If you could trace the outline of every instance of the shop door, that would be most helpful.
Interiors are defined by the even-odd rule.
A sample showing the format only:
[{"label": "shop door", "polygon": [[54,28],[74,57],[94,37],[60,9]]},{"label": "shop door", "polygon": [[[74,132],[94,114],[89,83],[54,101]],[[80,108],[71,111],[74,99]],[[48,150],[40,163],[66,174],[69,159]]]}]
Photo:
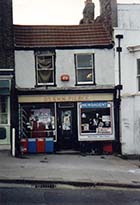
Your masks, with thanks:
[{"label": "shop door", "polygon": [[57,107],[58,125],[58,143],[57,141],[58,148],[59,150],[68,149],[76,149],[77,147],[78,142],[77,129],[77,113],[76,104],[72,103],[59,103]]}]

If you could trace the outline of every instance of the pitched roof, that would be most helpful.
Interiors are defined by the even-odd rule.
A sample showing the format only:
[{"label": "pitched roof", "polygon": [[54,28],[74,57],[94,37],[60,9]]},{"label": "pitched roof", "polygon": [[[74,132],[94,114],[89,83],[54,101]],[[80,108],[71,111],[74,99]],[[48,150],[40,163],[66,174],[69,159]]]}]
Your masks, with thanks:
[{"label": "pitched roof", "polygon": [[106,30],[102,24],[102,23],[97,22],[93,24],[69,25],[64,26],[62,25],[33,25],[14,25],[14,39],[15,47],[18,48],[34,48],[41,47],[46,48],[44,47],[54,48],[61,47],[59,48],[72,47],[112,47],[112,39],[110,35]]}]

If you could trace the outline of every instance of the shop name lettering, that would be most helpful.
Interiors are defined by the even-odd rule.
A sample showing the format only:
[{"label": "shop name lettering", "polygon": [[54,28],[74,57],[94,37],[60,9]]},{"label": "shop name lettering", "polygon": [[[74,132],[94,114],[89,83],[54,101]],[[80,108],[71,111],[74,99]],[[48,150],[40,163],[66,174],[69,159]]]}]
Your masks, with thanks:
[{"label": "shop name lettering", "polygon": [[51,96],[47,97],[47,100],[54,102],[55,100],[55,102],[66,101],[83,101],[92,100],[92,97],[90,96],[81,96],[75,95],[77,96]]},{"label": "shop name lettering", "polygon": [[93,102],[91,103],[81,103],[81,108],[105,108],[109,107],[109,103],[105,102]]}]

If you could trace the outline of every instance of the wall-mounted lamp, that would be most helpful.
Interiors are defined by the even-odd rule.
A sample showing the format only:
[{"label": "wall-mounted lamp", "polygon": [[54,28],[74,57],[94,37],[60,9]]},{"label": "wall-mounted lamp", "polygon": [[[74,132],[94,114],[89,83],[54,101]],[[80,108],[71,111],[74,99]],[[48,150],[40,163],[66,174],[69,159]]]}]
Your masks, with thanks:
[{"label": "wall-mounted lamp", "polygon": [[69,81],[70,80],[70,76],[66,74],[62,74],[64,75],[61,75],[61,81]]}]

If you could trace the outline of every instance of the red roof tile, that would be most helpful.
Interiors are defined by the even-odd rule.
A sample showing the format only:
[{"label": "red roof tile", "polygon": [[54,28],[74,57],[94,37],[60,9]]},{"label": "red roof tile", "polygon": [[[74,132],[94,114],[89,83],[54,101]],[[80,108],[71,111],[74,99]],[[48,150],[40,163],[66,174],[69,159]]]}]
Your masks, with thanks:
[{"label": "red roof tile", "polygon": [[16,48],[20,48],[25,47],[23,48],[46,47],[97,47],[101,46],[108,47],[112,45],[112,41],[111,37],[102,24],[95,22],[97,23],[85,25],[87,24],[85,24],[68,26],[58,25],[60,26],[52,25],[39,25],[35,26],[25,25],[14,25],[14,34],[15,46]]}]

